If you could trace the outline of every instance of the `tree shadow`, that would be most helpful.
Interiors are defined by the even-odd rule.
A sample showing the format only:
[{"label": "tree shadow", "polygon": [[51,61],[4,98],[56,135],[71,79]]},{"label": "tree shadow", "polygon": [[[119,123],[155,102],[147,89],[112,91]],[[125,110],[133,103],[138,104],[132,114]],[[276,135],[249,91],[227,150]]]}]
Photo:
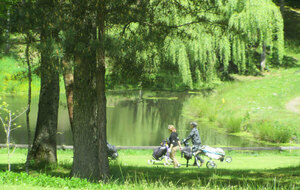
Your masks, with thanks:
[{"label": "tree shadow", "polygon": [[[53,177],[58,177],[65,178],[70,176],[70,174],[69,174],[71,170],[72,164],[59,164],[59,166],[55,165],[51,165],[42,163],[41,164],[35,165],[30,164],[32,165],[29,168],[29,174],[36,173],[46,174]],[[26,172],[26,168],[25,163],[19,163],[17,164],[11,164],[11,171],[17,173]],[[8,168],[7,164],[0,164],[0,171],[4,171],[3,172],[8,170]]]},{"label": "tree shadow", "polygon": [[285,68],[300,68],[300,65],[298,64],[297,64],[299,60],[296,59],[296,58],[289,56],[284,56],[283,60],[283,64]]},{"label": "tree shadow", "polygon": [[[164,185],[168,185],[171,183],[179,187],[186,186],[195,186],[195,184],[207,186],[215,186],[224,187],[231,186],[248,187],[249,185],[252,187],[269,187],[274,185],[275,182],[276,187],[285,188],[300,187],[300,166],[287,167],[274,169],[212,169],[192,167],[183,167],[176,169],[169,167],[155,166],[151,167],[129,166],[120,165],[114,162],[110,167],[111,182],[115,183],[116,182],[123,184],[127,182],[132,183],[159,183]],[[68,178],[72,165],[68,163],[60,165],[57,167],[48,167],[46,166],[38,168],[30,168],[30,174],[38,173],[41,174],[46,174],[53,177]],[[21,172],[25,172],[25,164],[11,164],[11,171],[19,173]],[[7,164],[0,164],[0,171],[7,171]]]},{"label": "tree shadow", "polygon": [[293,186],[297,185],[300,186],[300,166],[294,167],[290,167],[275,169],[267,169],[269,170],[262,169],[256,170],[250,169],[246,170],[220,169],[192,168],[183,168],[177,169],[171,168],[155,167],[143,167],[121,166],[111,166],[111,173],[114,180],[124,179],[129,181],[144,180],[151,182],[162,181],[166,183],[172,182],[172,184],[193,186],[193,184],[197,183],[206,184],[211,183],[217,185],[226,186],[230,185],[253,184],[261,186],[266,186],[274,184],[274,179],[277,179],[276,183],[280,186]]}]

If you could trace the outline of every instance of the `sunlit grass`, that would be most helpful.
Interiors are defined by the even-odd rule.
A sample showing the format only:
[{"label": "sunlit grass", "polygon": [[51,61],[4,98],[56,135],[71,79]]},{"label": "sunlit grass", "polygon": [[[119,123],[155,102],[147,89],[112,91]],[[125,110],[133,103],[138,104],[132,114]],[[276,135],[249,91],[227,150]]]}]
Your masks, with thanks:
[{"label": "sunlit grass", "polygon": [[24,161],[26,157],[26,150],[17,149],[14,156],[13,165],[13,172],[4,172],[6,163],[4,149],[0,149],[0,189],[20,189],[29,187],[33,189],[63,189],[67,188],[82,189],[182,189],[275,189],[297,189],[300,184],[300,151],[285,151],[281,152],[275,151],[245,151],[241,152],[235,151],[225,152],[233,158],[232,163],[223,163],[217,160],[218,169],[211,169],[192,167],[185,167],[185,160],[181,158],[178,153],[177,157],[182,166],[176,170],[171,166],[165,166],[161,164],[150,165],[147,160],[151,158],[152,150],[119,150],[119,158],[115,161],[110,161],[110,172],[111,176],[108,183],[92,183],[85,180],[74,178],[69,178],[69,174],[72,164],[72,150],[58,150],[58,167],[30,170],[30,175],[24,173]]},{"label": "sunlit grass", "polygon": [[[0,57],[0,95],[4,95],[7,94],[11,95],[20,94],[27,94],[28,92],[28,84],[27,67],[25,63],[20,59],[16,59],[13,57]],[[39,94],[40,86],[40,78],[37,74],[36,72],[32,71],[32,84],[31,82],[32,89],[32,93],[33,95],[37,95]],[[60,82],[60,92],[63,93],[65,92],[63,80],[61,77]]]},{"label": "sunlit grass", "polygon": [[[239,132],[240,127],[244,131],[248,132],[262,140],[272,139],[271,137],[263,138],[257,135],[257,130],[250,130],[265,125],[258,125],[266,121],[270,123],[278,123],[277,126],[281,126],[291,131],[288,138],[285,138],[277,142],[284,143],[288,143],[291,138],[294,137],[300,138],[299,131],[300,133],[300,120],[299,115],[286,109],[286,104],[291,100],[300,96],[300,71],[300,66],[287,69],[273,69],[262,76],[257,77],[251,76],[242,76],[234,75],[235,82],[227,82],[221,85],[215,91],[210,97],[204,97],[198,96],[191,98],[185,106],[185,115],[189,115],[195,119],[200,121],[205,120],[214,121],[210,125],[220,126],[230,133],[234,133]],[[216,119],[211,119],[211,113],[214,113]],[[239,122],[242,126],[239,127]],[[271,135],[275,133],[270,133]]]},{"label": "sunlit grass", "polygon": [[[3,94],[18,94],[27,93],[28,89],[28,85],[27,68],[21,60],[14,59],[13,57],[3,57],[1,58],[0,59],[0,79],[1,83],[0,88],[0,93]],[[32,92],[34,93],[38,93],[40,84],[39,79],[37,75],[33,74],[32,77]]]}]

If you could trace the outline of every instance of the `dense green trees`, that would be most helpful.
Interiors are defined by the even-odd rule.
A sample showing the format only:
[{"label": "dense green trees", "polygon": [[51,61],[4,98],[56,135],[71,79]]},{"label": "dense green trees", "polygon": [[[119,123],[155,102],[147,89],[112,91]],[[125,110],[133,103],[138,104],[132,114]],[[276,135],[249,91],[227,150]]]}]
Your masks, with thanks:
[{"label": "dense green trees", "polygon": [[[283,21],[279,10],[271,0],[266,1],[262,0],[228,1],[218,0],[220,1],[206,1],[202,2],[186,1],[153,1],[148,5],[154,10],[146,21],[131,23],[127,26],[128,30],[124,35],[124,41],[121,42],[123,56],[119,54],[114,65],[111,73],[108,73],[113,79],[125,75],[129,83],[133,81],[146,87],[153,86],[167,88],[198,88],[206,84],[223,79],[231,73],[252,74],[259,72],[261,60],[259,54],[266,54],[267,59],[267,64],[281,64],[284,52],[283,25]],[[135,68],[135,73],[124,74],[124,70]],[[140,81],[132,80],[130,76],[138,77]],[[140,38],[146,44],[143,46],[139,43]],[[111,32],[115,33],[116,28]],[[116,67],[117,63],[121,63]]]},{"label": "dense green trees", "polygon": [[[55,138],[57,123],[57,113],[59,93],[58,80],[60,69],[63,65],[66,84],[69,110],[72,126],[74,146],[74,159],[72,171],[72,175],[93,180],[106,179],[109,174],[108,161],[106,151],[106,105],[105,90],[106,86],[113,87],[130,85],[142,88],[151,87],[177,89],[192,89],[199,88],[226,78],[232,73],[249,74],[257,72],[265,67],[267,63],[281,64],[283,55],[283,22],[279,9],[269,0],[212,0],[200,1],[154,0],[148,1],[128,0],[36,0],[10,1],[0,8],[7,13],[12,6],[15,11],[13,17],[18,18],[20,22],[9,22],[10,14],[0,14],[4,27],[0,28],[2,32],[13,24],[15,34],[38,34],[38,50],[40,54],[40,66],[41,86],[39,108],[39,113],[32,153],[35,160],[49,163],[56,162],[56,142]],[[17,17],[22,14],[27,16]]]}]

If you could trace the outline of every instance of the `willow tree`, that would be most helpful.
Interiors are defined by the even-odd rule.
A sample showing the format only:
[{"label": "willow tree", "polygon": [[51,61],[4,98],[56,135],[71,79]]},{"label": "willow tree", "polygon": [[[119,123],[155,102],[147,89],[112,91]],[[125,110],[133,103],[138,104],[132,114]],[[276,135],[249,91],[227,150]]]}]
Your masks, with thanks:
[{"label": "willow tree", "polygon": [[[168,87],[185,87],[191,89],[200,87],[208,83],[212,83],[220,80],[232,73],[238,73],[242,74],[246,73],[257,72],[260,67],[270,63],[282,64],[282,58],[284,53],[283,22],[279,9],[271,0],[237,0],[191,1],[187,0],[183,1],[151,1],[149,7],[153,7],[153,11],[145,22],[136,22],[129,25],[129,29],[125,36],[124,49],[130,44],[133,48],[136,43],[134,39],[145,39],[151,42],[145,44],[142,48],[126,51],[123,57],[129,56],[131,62],[137,65],[144,65],[143,70],[135,69],[140,72],[140,81],[147,80],[154,81],[150,84],[164,83]],[[257,54],[261,54],[261,60],[257,59]],[[147,76],[145,76],[148,70],[152,73]],[[128,64],[124,64],[123,70]],[[178,84],[169,84],[173,82]]]},{"label": "willow tree", "polygon": [[[284,53],[284,44],[283,21],[280,11],[272,2],[271,0],[256,0],[254,1],[249,0],[245,1],[230,1],[227,7],[227,12],[229,16],[229,29],[241,33],[241,35],[235,35],[234,32],[230,35],[233,40],[232,43],[236,46],[233,49],[234,58],[236,63],[238,63],[239,72],[242,73],[247,69],[246,60],[247,60],[246,51],[252,50],[257,51],[264,55],[262,57],[263,59],[266,55],[266,47],[268,47],[270,51],[270,55],[276,58],[278,64],[282,64],[282,61]],[[263,71],[265,64],[265,60],[262,59],[261,66]],[[242,49],[244,51],[239,51]]]},{"label": "willow tree", "polygon": [[[208,21],[195,24],[187,27],[187,32],[192,38],[184,41],[188,48],[189,54],[194,56],[190,58],[190,63],[195,64],[197,69],[191,72],[201,73],[196,79],[202,79],[202,81],[211,81],[216,77],[220,77],[220,72],[237,72],[234,70],[228,70],[230,65],[236,67],[238,73],[242,74],[256,67],[258,63],[254,61],[250,61],[253,55],[251,52],[266,54],[266,46],[270,52],[269,57],[277,60],[277,64],[281,64],[284,52],[283,25],[282,17],[278,8],[273,4],[271,0],[245,0],[243,1],[237,0],[235,1],[216,1],[215,9],[213,14],[207,15],[207,13],[199,13],[197,17],[207,17]],[[186,51],[182,47],[179,51]],[[190,22],[192,22],[193,17],[190,17]]]}]

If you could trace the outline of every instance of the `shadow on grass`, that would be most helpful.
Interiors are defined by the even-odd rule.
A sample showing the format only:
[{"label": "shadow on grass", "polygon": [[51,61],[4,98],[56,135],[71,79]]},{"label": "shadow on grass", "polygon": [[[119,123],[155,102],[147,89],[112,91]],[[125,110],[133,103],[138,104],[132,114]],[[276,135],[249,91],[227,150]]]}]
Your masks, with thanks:
[{"label": "shadow on grass", "polygon": [[276,183],[285,186],[296,185],[300,185],[300,166],[283,168],[272,170],[242,170],[222,169],[190,168],[181,168],[177,169],[171,168],[165,168],[153,166],[153,168],[145,167],[119,166],[115,165],[111,167],[111,173],[114,179],[126,181],[132,181],[136,182],[145,180],[148,182],[153,182],[159,181],[167,184],[171,182],[178,185],[186,185],[191,186],[196,183],[207,184],[212,183],[215,185],[219,185],[223,186],[230,185],[253,184],[263,186],[273,184],[276,179]]},{"label": "shadow on grass", "polygon": [[[295,167],[289,167],[274,169],[249,169],[245,170],[229,169],[211,169],[191,167],[187,168],[184,167],[176,169],[169,167],[161,167],[157,166],[149,167],[139,167],[119,165],[117,163],[113,163],[110,167],[111,182],[116,183],[124,184],[125,182],[134,184],[157,183],[167,186],[171,183],[177,186],[201,186],[219,186],[223,187],[230,186],[240,186],[244,187],[248,186],[257,187],[268,187],[276,185],[276,187],[289,188],[300,187],[300,165]],[[68,178],[71,170],[71,164],[63,164],[56,167],[48,167],[30,168],[30,175],[46,174],[55,177]],[[10,169],[14,172],[25,172],[25,168],[24,164],[13,164]],[[3,171],[7,170],[7,165],[1,164],[0,166],[0,170]]]},{"label": "shadow on grass", "polygon": [[[44,174],[55,177],[59,177],[63,178],[70,177],[70,173],[72,165],[73,164],[59,164],[58,166],[54,165],[50,165],[40,164],[38,165],[31,165],[29,171],[29,173],[34,175],[37,174],[43,173]],[[17,173],[26,172],[26,168],[25,164],[11,164],[11,171]],[[3,171],[7,171],[8,169],[6,164],[0,164],[0,172]]]}]

